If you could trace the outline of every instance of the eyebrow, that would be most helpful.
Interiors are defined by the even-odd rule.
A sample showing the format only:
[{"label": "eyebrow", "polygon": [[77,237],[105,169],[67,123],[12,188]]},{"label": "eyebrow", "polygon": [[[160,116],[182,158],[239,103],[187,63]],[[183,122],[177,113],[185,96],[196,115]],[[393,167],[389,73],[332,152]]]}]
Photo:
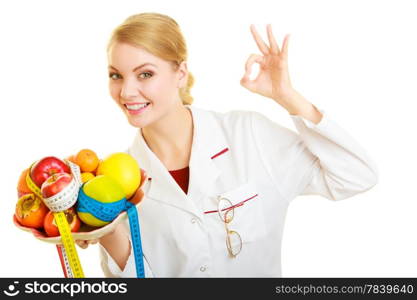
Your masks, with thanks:
[{"label": "eyebrow", "polygon": [[[142,64],[136,67],[131,71],[134,72],[139,69],[147,65],[152,65],[150,66],[158,67],[154,64],[150,63],[146,63]],[[110,65],[109,68],[111,68],[117,71],[119,71],[116,68]]]}]

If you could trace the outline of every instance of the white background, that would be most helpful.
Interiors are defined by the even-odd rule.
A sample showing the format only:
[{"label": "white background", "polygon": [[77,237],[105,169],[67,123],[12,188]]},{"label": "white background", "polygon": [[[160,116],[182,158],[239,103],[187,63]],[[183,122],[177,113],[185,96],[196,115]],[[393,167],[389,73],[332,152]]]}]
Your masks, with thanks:
[{"label": "white background", "polygon": [[[245,90],[239,83],[248,55],[259,52],[248,28],[252,22],[266,39],[266,23],[272,23],[275,37],[281,42],[286,33],[290,33],[289,60],[291,78],[296,89],[352,135],[371,155],[379,167],[380,181],[372,190],[337,203],[317,196],[297,197],[289,207],[284,235],[282,260],[284,277],[417,276],[417,251],[416,234],[417,222],[416,171],[416,101],[417,39],[414,1],[205,1],[39,1],[2,1],[0,5],[0,96],[1,148],[0,161],[1,205],[0,216],[1,240],[0,277],[63,277],[55,246],[37,241],[29,234],[14,227],[12,217],[17,199],[16,185],[20,172],[34,161],[48,155],[65,157],[83,148],[92,148],[102,157],[116,151],[123,151],[130,144],[135,132],[109,96],[107,86],[107,65],[105,49],[111,30],[132,14],[149,11],[168,14],[180,24],[188,44],[189,54],[188,65],[196,80],[192,93],[197,107],[220,111],[236,109],[256,110],[285,126],[295,130],[293,123],[285,110],[271,100]],[[102,277],[98,256],[98,249],[96,244],[85,251],[77,247],[86,277]]]}]

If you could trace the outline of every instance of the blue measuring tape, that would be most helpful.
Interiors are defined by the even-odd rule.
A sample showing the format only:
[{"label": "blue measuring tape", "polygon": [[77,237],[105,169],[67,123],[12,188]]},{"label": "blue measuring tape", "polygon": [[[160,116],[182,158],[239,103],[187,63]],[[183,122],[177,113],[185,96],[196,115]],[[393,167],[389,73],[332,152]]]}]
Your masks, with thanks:
[{"label": "blue measuring tape", "polygon": [[124,198],[118,201],[110,203],[102,203],[92,198],[85,194],[82,186],[79,191],[77,205],[77,211],[88,213],[90,213],[95,217],[106,222],[111,222],[123,211],[127,211],[132,239],[132,245],[134,252],[137,278],[145,278],[142,247],[138,213],[135,205]]},{"label": "blue measuring tape", "polygon": [[137,278],[144,278],[145,276],[143,259],[143,255],[141,239],[139,222],[139,218],[136,207],[133,203],[126,201],[127,210],[127,214],[128,214],[131,233],[132,239],[132,245],[134,250],[134,254],[136,267]]},{"label": "blue measuring tape", "polygon": [[81,187],[79,192],[77,206],[77,210],[81,212],[90,213],[97,218],[101,220],[106,222],[110,222],[116,218],[120,213],[125,210],[126,206],[126,198],[122,198],[121,200],[115,202],[109,203],[103,203],[96,200],[92,198],[85,194],[82,187]]}]

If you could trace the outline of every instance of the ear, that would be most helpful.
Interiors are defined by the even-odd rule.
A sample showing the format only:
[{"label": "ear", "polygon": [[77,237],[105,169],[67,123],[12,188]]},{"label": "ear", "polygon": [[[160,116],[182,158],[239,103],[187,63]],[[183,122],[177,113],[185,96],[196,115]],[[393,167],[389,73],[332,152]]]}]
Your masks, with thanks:
[{"label": "ear", "polygon": [[188,70],[187,63],[186,61],[182,61],[179,66],[177,72],[178,70],[178,88],[182,88],[186,86],[188,77]]}]

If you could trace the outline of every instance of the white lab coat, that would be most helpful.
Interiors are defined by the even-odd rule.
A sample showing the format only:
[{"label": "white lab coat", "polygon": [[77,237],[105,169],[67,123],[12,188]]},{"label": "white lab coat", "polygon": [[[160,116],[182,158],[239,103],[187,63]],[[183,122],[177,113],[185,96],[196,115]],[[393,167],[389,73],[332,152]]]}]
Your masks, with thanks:
[{"label": "white lab coat", "polygon": [[[290,202],[298,195],[315,194],[334,200],[341,200],[368,190],[378,182],[377,168],[365,151],[346,131],[341,128],[322,109],[323,118],[317,125],[300,116],[290,115],[299,133],[279,125],[257,112],[235,111],[223,113],[209,111],[188,105],[192,112],[194,124],[194,132],[190,162],[190,178],[188,192],[186,195],[153,152],[149,149],[139,129],[129,152],[147,172],[150,178],[143,187],[145,198],[138,206],[146,277],[281,277],[281,246],[285,217]],[[243,205],[235,208],[234,218],[228,227],[241,235],[243,242],[242,250],[235,259],[229,256],[226,246],[226,232],[224,224],[217,213],[204,213],[217,210],[217,195],[224,195],[235,204],[247,200]],[[106,277],[136,277],[133,250],[123,271],[117,265],[103,247],[99,245],[101,266]],[[129,229],[128,220],[125,225]]]}]

